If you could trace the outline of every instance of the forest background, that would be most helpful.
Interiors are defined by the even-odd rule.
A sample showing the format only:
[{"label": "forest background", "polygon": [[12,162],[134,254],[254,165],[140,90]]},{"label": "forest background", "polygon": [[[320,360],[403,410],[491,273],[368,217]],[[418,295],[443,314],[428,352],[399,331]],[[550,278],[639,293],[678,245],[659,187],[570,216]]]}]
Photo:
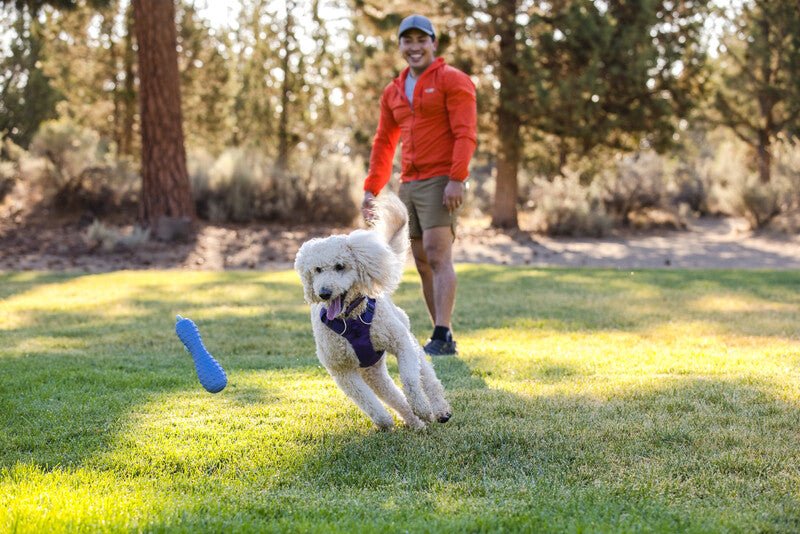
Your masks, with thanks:
[{"label": "forest background", "polygon": [[[495,228],[518,228],[520,212],[531,214],[531,230],[557,235],[602,235],[617,227],[664,225],[680,228],[687,216],[742,215],[756,228],[769,226],[797,233],[800,208],[800,151],[795,143],[800,126],[800,5],[797,0],[603,0],[402,2],[363,0],[248,0],[221,2],[134,0],[19,0],[0,2],[0,216],[22,223],[39,209],[76,214],[86,221],[112,221],[122,213],[136,217],[140,227],[119,239],[146,240],[161,222],[199,218],[213,222],[352,223],[357,217],[381,90],[405,66],[397,50],[396,29],[402,17],[417,11],[431,17],[439,33],[438,54],[471,76],[478,93],[479,141],[472,167],[471,214],[486,214]],[[145,108],[151,94],[171,90],[157,84],[170,55],[147,56],[145,38],[177,51],[176,99],[166,112]],[[170,143],[154,141],[155,134],[178,144],[166,166],[148,149]],[[191,201],[153,207],[147,199],[185,195]],[[89,230],[110,232],[103,222],[95,222]],[[168,116],[177,110],[178,132]]]}]

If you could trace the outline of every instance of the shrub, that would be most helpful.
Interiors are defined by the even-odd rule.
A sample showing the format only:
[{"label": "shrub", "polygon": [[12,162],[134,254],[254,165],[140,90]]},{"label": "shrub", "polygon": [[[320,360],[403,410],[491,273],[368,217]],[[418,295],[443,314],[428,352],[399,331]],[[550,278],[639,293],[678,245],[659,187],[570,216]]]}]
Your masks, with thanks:
[{"label": "shrub", "polygon": [[741,141],[727,136],[725,132],[717,132],[709,141],[711,155],[699,162],[700,174],[706,177],[707,189],[707,204],[710,213],[716,213],[728,215],[742,215],[742,197],[743,186],[749,179],[747,149]]},{"label": "shrub", "polygon": [[139,188],[139,177],[133,162],[128,158],[112,159],[109,154],[99,150],[99,136],[94,132],[78,126],[67,120],[44,122],[31,142],[30,157],[47,162],[44,172],[37,171],[35,162],[28,162],[28,168],[36,170],[30,173],[20,172],[41,189],[44,199],[60,209],[89,209],[96,213],[106,212],[123,204],[135,201]]},{"label": "shrub", "polygon": [[600,196],[607,214],[625,226],[630,222],[630,215],[635,212],[640,212],[650,208],[663,207],[664,201],[667,200],[663,159],[653,152],[644,152],[623,157],[614,171],[602,172],[597,181]]},{"label": "shrub", "polygon": [[761,229],[769,225],[771,221],[781,214],[790,210],[792,199],[795,195],[794,190],[795,185],[791,179],[781,176],[774,176],[771,182],[766,184],[761,182],[755,174],[751,174],[742,184],[736,184],[733,208],[733,214],[745,217],[753,229]]},{"label": "shrub", "polygon": [[793,227],[794,216],[790,213],[797,208],[800,199],[797,192],[800,188],[800,148],[778,144],[774,146],[772,175],[771,182],[767,184],[761,183],[753,169],[753,153],[751,148],[731,136],[716,133],[712,140],[713,156],[701,164],[703,173],[707,175],[709,211],[744,217],[755,230],[772,224],[776,219],[780,219],[778,226],[787,231]]},{"label": "shrub", "polygon": [[138,226],[134,226],[127,231],[108,226],[95,219],[85,232],[84,239],[91,248],[100,248],[106,251],[110,251],[122,248],[127,249],[131,249],[136,248],[146,243],[150,237],[150,233],[149,229],[143,229]]},{"label": "shrub", "polygon": [[778,189],[770,184],[759,184],[754,180],[745,184],[741,191],[741,212],[746,217],[753,228],[759,229],[764,227],[775,217],[781,212],[781,194]]},{"label": "shrub", "polygon": [[67,120],[44,121],[34,136],[30,146],[31,155],[45,158],[52,166],[42,185],[54,193],[70,189],[77,190],[80,186],[80,178],[86,169],[92,166],[97,160],[97,149],[99,137],[96,133],[81,127]]},{"label": "shrub", "polygon": [[710,213],[708,203],[707,187],[705,182],[697,171],[693,166],[681,163],[678,167],[673,177],[671,186],[671,203],[678,207],[682,211],[687,210],[699,215],[706,215]]},{"label": "shrub", "polygon": [[325,159],[315,162],[308,170],[308,177],[306,189],[301,197],[299,209],[307,211],[308,222],[324,222],[350,224],[361,213],[359,208],[363,194],[362,187],[364,176],[362,162],[342,155],[330,154]]},{"label": "shrub", "polygon": [[201,217],[218,222],[280,221],[285,222],[320,222],[350,224],[358,213],[358,204],[355,198],[355,185],[364,177],[359,173],[363,165],[344,156],[333,154],[321,159],[303,159],[288,171],[276,170],[272,161],[255,149],[233,148],[225,151],[211,164],[207,154],[193,152],[189,166],[192,186],[198,213]]},{"label": "shrub", "polygon": [[13,162],[9,161],[0,161],[0,204],[4,201],[6,197],[13,189],[16,184],[16,177],[18,173],[17,165]]},{"label": "shrub", "polygon": [[535,180],[533,195],[535,209],[533,218],[535,231],[543,232],[549,235],[559,235],[572,236],[585,235],[599,237],[608,232],[611,223],[605,213],[602,205],[589,188],[582,187],[577,176],[572,175],[565,177],[557,177],[551,182],[541,179]]}]

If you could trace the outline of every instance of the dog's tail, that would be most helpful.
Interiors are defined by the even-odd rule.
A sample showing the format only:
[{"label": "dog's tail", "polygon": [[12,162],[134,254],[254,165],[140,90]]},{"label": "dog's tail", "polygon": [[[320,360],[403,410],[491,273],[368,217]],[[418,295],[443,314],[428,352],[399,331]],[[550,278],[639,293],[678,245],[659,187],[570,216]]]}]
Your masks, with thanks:
[{"label": "dog's tail", "polygon": [[408,212],[403,202],[393,193],[389,191],[385,191],[374,200],[376,212],[376,217],[372,223],[373,228],[383,235],[393,252],[404,263],[406,259],[410,245],[408,227]]}]

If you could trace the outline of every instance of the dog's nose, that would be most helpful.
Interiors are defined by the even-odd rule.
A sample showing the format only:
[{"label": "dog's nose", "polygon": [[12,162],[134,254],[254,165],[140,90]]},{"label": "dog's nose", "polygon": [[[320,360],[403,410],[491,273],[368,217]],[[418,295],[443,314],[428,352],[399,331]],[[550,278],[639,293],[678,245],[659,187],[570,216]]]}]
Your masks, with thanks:
[{"label": "dog's nose", "polygon": [[330,298],[332,294],[331,290],[327,289],[328,288],[323,288],[319,293],[319,297],[324,300],[328,300]]}]

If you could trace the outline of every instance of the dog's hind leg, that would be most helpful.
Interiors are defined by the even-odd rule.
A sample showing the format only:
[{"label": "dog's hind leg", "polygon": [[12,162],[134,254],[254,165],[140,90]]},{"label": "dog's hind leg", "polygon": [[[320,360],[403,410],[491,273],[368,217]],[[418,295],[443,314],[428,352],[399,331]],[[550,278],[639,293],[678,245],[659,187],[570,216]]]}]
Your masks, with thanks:
[{"label": "dog's hind leg", "polygon": [[377,427],[383,430],[391,429],[394,425],[394,419],[386,409],[369,386],[358,372],[354,371],[350,371],[343,373],[332,374],[334,380],[341,390],[368,416]]},{"label": "dog's hind leg", "polygon": [[361,373],[365,381],[384,402],[399,414],[406,424],[411,428],[417,430],[425,428],[425,423],[416,416],[411,408],[402,392],[390,377],[386,368],[386,363],[385,359],[381,359],[381,361],[370,367],[361,369]]},{"label": "dog's hind leg", "polygon": [[430,422],[434,420],[429,400],[424,390],[421,378],[421,373],[420,360],[416,353],[416,348],[419,346],[415,339],[409,334],[407,339],[401,344],[397,353],[398,366],[401,380],[403,385],[403,391],[413,411],[420,419]]},{"label": "dog's hind leg", "polygon": [[452,415],[452,410],[445,397],[445,391],[440,381],[436,375],[432,365],[425,356],[421,349],[419,352],[420,359],[422,383],[427,396],[430,402],[434,416],[438,422],[443,423],[447,422]]}]

